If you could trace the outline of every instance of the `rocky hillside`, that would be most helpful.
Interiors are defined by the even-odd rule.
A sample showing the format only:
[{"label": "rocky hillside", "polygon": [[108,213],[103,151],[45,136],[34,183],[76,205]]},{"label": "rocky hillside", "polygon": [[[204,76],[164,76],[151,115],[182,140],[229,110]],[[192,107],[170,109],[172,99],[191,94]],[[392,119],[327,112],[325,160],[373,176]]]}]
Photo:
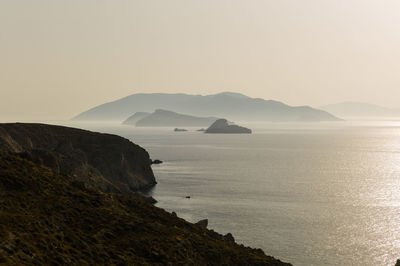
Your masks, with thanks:
[{"label": "rocky hillside", "polygon": [[103,134],[72,128],[51,125],[37,124],[15,123],[11,124],[0,124],[0,150],[13,153],[17,153],[22,157],[41,165],[51,168],[54,172],[70,176],[75,176],[82,181],[105,192],[116,192],[129,193],[154,186],[156,182],[151,168],[149,155],[144,149],[124,138],[115,135]]},{"label": "rocky hillside", "polygon": [[[0,152],[0,264],[13,265],[142,265],[288,265],[264,254],[262,250],[248,248],[234,243],[231,235],[223,236],[205,228],[203,224],[192,224],[141,200],[124,194],[105,193],[81,181],[82,176],[67,176],[16,155]],[[37,144],[40,138],[42,146],[53,147],[57,143],[55,135],[63,133],[71,136],[73,140],[69,141],[65,135],[67,149],[79,153],[76,149],[85,143],[90,146],[94,145],[85,135],[92,134],[69,129],[43,127],[44,132],[42,137],[31,133],[39,133],[40,126],[34,125],[26,128],[26,134],[30,133],[29,141],[11,130],[19,125],[2,125],[2,146],[14,151],[25,151],[25,147],[38,148]],[[134,149],[133,145],[111,136],[103,136],[105,147],[107,141],[115,140],[113,146],[120,142]],[[56,152],[54,159],[68,154]],[[54,163],[61,163],[61,169],[67,161],[62,162],[55,159]],[[81,153],[88,152],[87,148],[80,148]],[[101,140],[102,136],[92,133]],[[87,162],[93,160],[88,155]]]}]

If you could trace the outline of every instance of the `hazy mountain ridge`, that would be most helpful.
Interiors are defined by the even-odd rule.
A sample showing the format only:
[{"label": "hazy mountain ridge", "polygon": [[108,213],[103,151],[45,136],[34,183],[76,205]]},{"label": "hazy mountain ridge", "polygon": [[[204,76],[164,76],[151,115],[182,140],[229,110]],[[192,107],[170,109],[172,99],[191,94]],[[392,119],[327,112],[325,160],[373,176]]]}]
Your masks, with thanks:
[{"label": "hazy mountain ridge", "polygon": [[122,122],[122,124],[129,125],[134,125],[140,120],[150,115],[152,113],[144,112],[137,112],[135,113]]},{"label": "hazy mountain ridge", "polygon": [[142,114],[146,114],[144,112],[136,113],[123,122],[123,124],[130,125],[134,125],[138,127],[189,127],[200,126],[198,127],[208,126],[219,118],[213,117],[200,117],[187,115],[174,112],[166,110],[158,109],[152,113],[147,115],[143,115],[139,120],[133,119],[138,117]]},{"label": "hazy mountain ridge", "polygon": [[123,121],[136,112],[152,112],[157,109],[163,109],[195,116],[216,116],[226,118],[230,120],[245,121],[336,121],[340,119],[324,111],[312,108],[308,106],[301,106],[293,107],[277,101],[260,99],[261,98],[251,98],[238,93],[225,92],[219,94],[202,96],[200,95],[176,94],[155,93],[151,94],[134,94],[112,102],[107,103],[97,106],[82,113],[73,118],[74,120],[113,121]]},{"label": "hazy mountain ridge", "polygon": [[332,104],[320,107],[320,109],[324,110],[338,116],[345,117],[400,117],[400,109],[389,108],[373,104],[361,102],[341,102],[343,103]]}]

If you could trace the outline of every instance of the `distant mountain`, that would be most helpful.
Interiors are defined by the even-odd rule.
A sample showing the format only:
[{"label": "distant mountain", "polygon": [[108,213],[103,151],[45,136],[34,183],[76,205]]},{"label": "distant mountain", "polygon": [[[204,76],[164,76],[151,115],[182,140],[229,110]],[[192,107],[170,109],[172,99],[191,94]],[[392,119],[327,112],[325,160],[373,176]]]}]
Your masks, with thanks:
[{"label": "distant mountain", "polygon": [[163,109],[195,116],[216,116],[238,121],[336,121],[340,119],[324,111],[315,109],[308,106],[303,106],[293,107],[277,101],[248,97],[238,93],[226,92],[213,95],[209,95],[203,96],[199,95],[177,94],[154,93],[150,94],[134,94],[118,100],[100,105],[84,112],[73,118],[74,120],[99,121],[123,121],[136,112],[151,112],[157,109]]},{"label": "distant mountain", "polygon": [[138,117],[137,113],[136,113],[125,121],[124,120],[124,124],[136,125],[138,127],[198,127],[209,126],[219,118],[213,117],[199,117],[181,114],[167,110],[157,109],[156,111],[150,114],[146,115],[141,119],[132,124],[133,123],[126,123],[133,120],[131,118],[135,116]]},{"label": "distant mountain", "polygon": [[338,116],[343,117],[400,117],[400,109],[392,109],[372,104],[359,102],[342,102],[344,103],[333,104],[320,107],[320,109],[324,110]]},{"label": "distant mountain", "polygon": [[137,112],[132,115],[133,116],[128,117],[125,121],[122,122],[122,124],[129,125],[136,125],[136,121],[137,122],[142,119],[150,115],[152,113],[144,112]]}]

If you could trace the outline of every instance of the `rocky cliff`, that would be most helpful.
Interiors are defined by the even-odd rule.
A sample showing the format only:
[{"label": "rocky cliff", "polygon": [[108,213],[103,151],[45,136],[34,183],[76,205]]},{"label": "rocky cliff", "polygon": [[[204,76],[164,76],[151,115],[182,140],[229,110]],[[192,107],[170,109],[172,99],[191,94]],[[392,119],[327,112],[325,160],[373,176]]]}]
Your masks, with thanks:
[{"label": "rocky cliff", "polygon": [[149,188],[157,184],[150,165],[151,161],[148,154],[144,149],[124,138],[114,135],[97,133],[78,129],[59,126],[40,124],[12,123],[14,124],[0,124],[0,151],[17,154],[21,157],[50,168],[56,173],[77,177],[82,181],[105,192],[117,192],[128,193]]},{"label": "rocky cliff", "polygon": [[[263,250],[250,248],[236,244],[230,233],[224,236],[206,228],[202,225],[191,224],[176,216],[134,197],[118,193],[105,193],[80,181],[81,176],[69,176],[61,175],[45,167],[16,155],[0,152],[0,265],[11,265],[289,265],[264,254]],[[72,139],[79,138],[89,146],[95,145],[87,137],[87,133],[70,129],[42,126],[24,126],[25,134],[30,136],[30,140],[26,138],[11,137],[15,132],[5,135],[4,131],[9,132],[17,125],[3,126],[2,135],[3,145],[14,151],[21,151],[24,146],[38,143],[40,137],[34,134],[40,132],[38,128],[43,128],[42,145],[49,140],[49,148],[56,144],[60,134],[73,135]],[[93,134],[93,138],[104,138],[104,142],[111,142],[117,147],[122,143],[129,148],[119,148],[119,150],[130,149],[138,151],[136,146],[118,138]],[[76,149],[81,146],[79,140],[72,140],[69,145]],[[64,152],[53,156],[67,156]],[[98,147],[97,152],[106,152],[111,150],[103,151]],[[65,165],[67,162],[55,161]],[[79,148],[82,153],[87,149]]]}]

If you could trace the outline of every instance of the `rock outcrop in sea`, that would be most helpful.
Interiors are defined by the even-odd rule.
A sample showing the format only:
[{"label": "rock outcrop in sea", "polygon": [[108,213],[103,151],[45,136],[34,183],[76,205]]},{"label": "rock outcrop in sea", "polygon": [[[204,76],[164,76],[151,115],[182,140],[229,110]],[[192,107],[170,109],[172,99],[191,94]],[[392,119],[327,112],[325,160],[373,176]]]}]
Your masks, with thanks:
[{"label": "rock outcrop in sea", "polygon": [[206,128],[205,133],[217,133],[236,134],[250,134],[252,133],[251,129],[246,128],[241,126],[231,124],[230,125],[226,119],[217,119],[207,130]]},{"label": "rock outcrop in sea", "polygon": [[188,130],[181,128],[176,128],[175,127],[174,132],[184,132],[188,131]]}]

